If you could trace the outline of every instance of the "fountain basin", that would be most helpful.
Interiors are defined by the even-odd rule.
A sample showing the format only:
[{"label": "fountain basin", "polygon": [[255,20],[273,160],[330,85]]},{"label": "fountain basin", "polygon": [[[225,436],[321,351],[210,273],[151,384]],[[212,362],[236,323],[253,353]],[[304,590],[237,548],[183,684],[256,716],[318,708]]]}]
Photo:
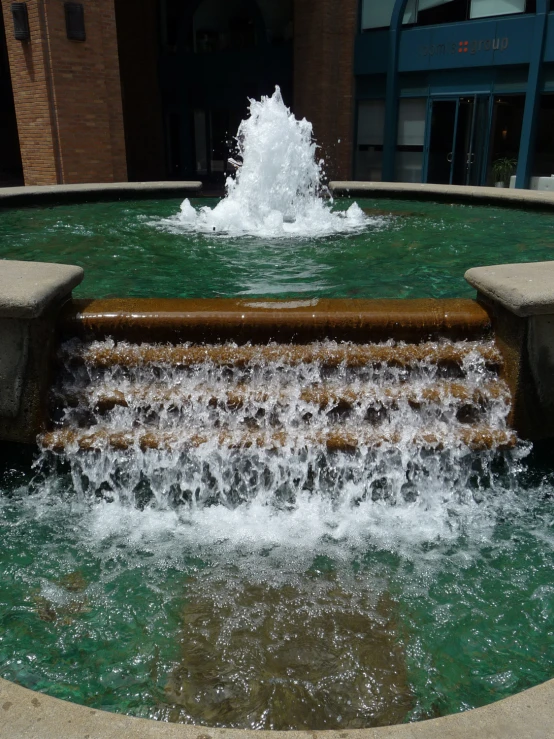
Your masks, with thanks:
[{"label": "fountain basin", "polygon": [[[539,703],[544,700],[545,692],[549,683],[544,685],[508,700],[507,705],[511,701],[515,701],[513,710],[518,716],[515,720],[510,713],[512,709],[509,707],[506,709],[511,717],[507,720],[510,726],[506,725],[499,717],[498,711],[501,710],[502,703],[483,709],[479,709],[474,712],[469,712],[460,716],[443,719],[439,719],[437,724],[435,721],[425,722],[419,725],[412,725],[405,727],[396,727],[388,729],[376,729],[364,731],[364,735],[369,736],[427,736],[439,735],[444,736],[447,730],[445,722],[449,722],[448,727],[448,731],[452,731],[452,736],[463,736],[470,734],[459,733],[464,732],[472,731],[474,736],[485,731],[483,721],[487,720],[484,717],[484,712],[490,709],[495,709],[489,714],[494,725],[491,731],[490,736],[510,736],[509,732],[513,730],[520,733],[512,734],[515,736],[544,736],[544,724],[540,723],[536,733],[531,733],[535,731],[532,724],[524,717],[523,720],[520,712],[522,704],[518,699],[529,701],[526,705],[531,706],[536,716],[538,712],[535,709],[533,704],[529,702],[530,700],[529,696],[536,695]],[[159,730],[186,731],[193,730],[195,736],[199,736],[196,732],[200,731],[209,735],[219,735],[220,730],[208,729],[200,729],[197,727],[188,727],[184,728],[178,727],[161,727],[160,725]],[[474,720],[478,722],[479,729],[476,728],[475,724],[468,724],[463,722],[470,720],[465,717],[477,716]],[[300,315],[304,315],[313,307],[304,305],[300,307]],[[457,729],[453,722],[458,719],[462,719],[461,728]],[[280,310],[271,312],[284,313],[288,313],[289,308],[285,308]],[[122,311],[128,315],[132,314],[133,310],[136,310],[136,305],[132,310]],[[437,734],[429,733],[427,734],[419,733],[424,731],[433,732],[442,732]],[[235,732],[229,732],[229,730],[222,730],[221,735]],[[296,307],[289,309],[294,311],[299,311],[298,306],[294,306]],[[136,722],[129,718],[130,727]],[[97,310],[95,315],[100,318],[101,312]],[[74,316],[72,320],[78,320],[74,311]],[[116,721],[122,721],[121,717],[116,717]],[[261,309],[263,315],[267,309]],[[37,700],[42,701],[42,695]],[[390,732],[405,732],[398,734]],[[112,716],[105,720],[111,720]],[[100,721],[105,719],[101,716]],[[339,732],[343,735],[346,732]],[[7,699],[6,703],[11,702]],[[121,727],[120,723],[116,726]],[[60,735],[58,726],[58,735]],[[156,726],[156,732],[159,728]],[[164,322],[161,320],[160,325]],[[11,708],[3,710],[11,710]],[[77,310],[77,315],[80,313]],[[151,731],[154,731],[153,726]],[[176,736],[182,734],[175,734]],[[32,706],[36,705],[31,703]],[[444,316],[444,310],[442,314]],[[494,733],[497,730],[497,734]],[[542,731],[542,733],[537,732]]]}]

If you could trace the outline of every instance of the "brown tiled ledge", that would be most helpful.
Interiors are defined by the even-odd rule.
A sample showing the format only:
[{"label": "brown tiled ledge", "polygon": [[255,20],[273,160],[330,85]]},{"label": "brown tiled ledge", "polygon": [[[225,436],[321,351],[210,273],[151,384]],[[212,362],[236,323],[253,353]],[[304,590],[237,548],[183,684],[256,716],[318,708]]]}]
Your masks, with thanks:
[{"label": "brown tiled ledge", "polygon": [[264,298],[243,300],[229,299],[129,299],[74,300],[66,306],[59,320],[63,334],[101,338],[108,336],[135,341],[180,341],[211,342],[232,340],[238,343],[277,341],[303,342],[327,339],[342,341],[381,341],[389,339],[412,341],[424,341],[442,337],[454,339],[474,339],[489,335],[490,321],[486,310],[475,301],[466,299],[364,300],[357,299],[269,300]]}]

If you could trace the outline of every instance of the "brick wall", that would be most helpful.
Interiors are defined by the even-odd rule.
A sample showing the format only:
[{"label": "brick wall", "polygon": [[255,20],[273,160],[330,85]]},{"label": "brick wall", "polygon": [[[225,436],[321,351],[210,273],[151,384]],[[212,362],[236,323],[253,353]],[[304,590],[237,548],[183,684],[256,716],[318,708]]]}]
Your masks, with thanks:
[{"label": "brick wall", "polygon": [[315,137],[322,148],[322,154],[326,162],[326,172],[330,179],[351,179],[352,172],[354,118],[354,46],[358,14],[358,0],[294,0],[294,111],[297,116],[304,116],[313,123]]},{"label": "brick wall", "polygon": [[63,0],[27,0],[32,40],[26,43],[13,39],[13,24],[10,10],[11,0],[2,0],[7,42],[25,181],[27,185],[66,183],[126,181],[127,177],[119,73],[118,53],[113,0],[84,0],[86,35],[86,42],[68,41],[66,34]]}]

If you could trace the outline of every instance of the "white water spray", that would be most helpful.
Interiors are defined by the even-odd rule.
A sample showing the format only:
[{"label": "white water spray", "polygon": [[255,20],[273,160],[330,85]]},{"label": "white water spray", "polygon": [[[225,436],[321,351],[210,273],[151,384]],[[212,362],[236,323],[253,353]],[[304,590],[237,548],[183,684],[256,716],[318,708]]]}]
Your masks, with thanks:
[{"label": "white water spray", "polygon": [[241,122],[237,136],[238,152],[242,162],[234,177],[229,177],[226,183],[227,195],[215,208],[203,207],[197,211],[186,198],[179,214],[163,222],[164,227],[180,230],[241,236],[246,235],[268,237],[314,237],[362,230],[369,220],[356,203],[344,212],[331,211],[332,200],[325,201],[321,196],[322,189],[323,161],[317,159],[312,126],[306,119],[298,120],[283,102],[278,86],[272,96],[250,101],[250,116]]}]

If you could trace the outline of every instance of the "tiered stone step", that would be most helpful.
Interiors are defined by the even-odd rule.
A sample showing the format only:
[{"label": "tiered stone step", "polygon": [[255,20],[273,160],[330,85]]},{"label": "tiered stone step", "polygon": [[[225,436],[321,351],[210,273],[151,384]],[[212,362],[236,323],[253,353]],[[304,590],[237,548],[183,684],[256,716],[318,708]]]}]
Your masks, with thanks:
[{"label": "tiered stone step", "polygon": [[[273,401],[279,405],[284,405],[289,397],[283,392],[275,394],[263,389],[253,389],[242,383],[218,395],[213,388],[199,388],[195,394],[178,387],[171,388],[159,383],[129,387],[124,391],[118,389],[100,390],[89,388],[81,392],[57,391],[54,396],[55,402],[74,408],[85,405],[93,408],[100,416],[118,407],[133,408],[138,410],[155,409],[162,407],[183,408],[197,401],[204,402],[211,407],[225,407],[231,410],[238,410],[247,405],[260,405]],[[507,404],[510,399],[506,384],[499,382],[487,382],[481,387],[469,387],[461,383],[439,381],[423,388],[404,387],[346,386],[341,388],[325,386],[305,388],[300,391],[299,399],[303,402],[317,406],[322,410],[333,410],[337,408],[347,412],[356,407],[362,407],[368,410],[405,400],[413,409],[426,402],[449,404],[457,400],[476,409],[484,407],[492,400],[504,400]]]},{"label": "tiered stone step", "polygon": [[42,438],[42,447],[57,452],[77,448],[88,451],[100,451],[109,447],[119,450],[139,449],[143,451],[150,449],[178,450],[198,447],[211,443],[231,449],[248,449],[255,447],[272,451],[286,448],[301,449],[307,446],[323,447],[330,451],[348,452],[365,447],[406,444],[415,446],[442,449],[447,445],[462,444],[473,450],[497,449],[502,450],[514,447],[517,441],[516,434],[508,430],[483,427],[456,429],[453,433],[446,430],[421,428],[416,432],[402,433],[398,431],[380,432],[364,429],[340,429],[296,434],[283,431],[268,433],[255,433],[248,431],[242,433],[220,432],[216,429],[203,433],[151,431],[127,432],[110,432],[107,428],[97,427],[93,432],[80,429],[65,428],[45,433]]},{"label": "tiered stone step", "polygon": [[[509,390],[501,378],[502,358],[491,337],[487,314],[473,301],[154,301],[95,301],[67,307],[61,328],[67,339],[59,351],[60,373],[52,395],[52,426],[40,439],[44,449],[73,461],[91,457],[84,476],[93,476],[102,491],[117,486],[123,460],[144,455],[140,475],[165,480],[175,452],[176,467],[164,485],[184,491],[183,496],[221,494],[227,501],[237,483],[243,496],[276,474],[289,492],[317,477],[319,463],[344,479],[358,479],[356,486],[383,487],[401,492],[425,484],[427,474],[437,475],[442,463],[428,463],[436,454],[452,454],[444,469],[454,469],[465,453],[511,449],[518,441],[506,422],[510,406]],[[335,464],[328,455],[345,454],[352,461]],[[379,466],[393,454],[396,472]],[[287,480],[288,459],[297,464]],[[238,462],[241,472],[226,469]]]},{"label": "tiered stone step", "polygon": [[475,340],[490,335],[491,325],[487,312],[476,301],[460,299],[440,300],[425,299],[407,300],[317,299],[302,300],[232,299],[133,299],[72,300],[64,309],[60,326],[64,336],[103,340],[108,337],[133,342],[165,342],[224,343],[230,341],[238,343],[308,343],[316,341],[331,340],[365,343],[389,340],[415,342],[445,338],[453,340]]},{"label": "tiered stone step", "polygon": [[116,367],[133,368],[144,366],[154,366],[195,367],[207,364],[216,367],[234,367],[238,368],[274,365],[297,366],[303,364],[317,364],[323,368],[336,368],[340,366],[358,369],[373,365],[384,365],[409,368],[420,362],[443,367],[460,366],[475,353],[484,360],[488,369],[497,370],[502,362],[501,355],[493,345],[471,342],[457,344],[428,342],[417,344],[398,344],[392,345],[319,342],[305,345],[283,344],[237,346],[232,344],[214,345],[182,345],[113,343],[109,341],[75,346],[66,346],[62,352],[62,359],[72,364],[83,364],[93,368],[104,369]]}]

